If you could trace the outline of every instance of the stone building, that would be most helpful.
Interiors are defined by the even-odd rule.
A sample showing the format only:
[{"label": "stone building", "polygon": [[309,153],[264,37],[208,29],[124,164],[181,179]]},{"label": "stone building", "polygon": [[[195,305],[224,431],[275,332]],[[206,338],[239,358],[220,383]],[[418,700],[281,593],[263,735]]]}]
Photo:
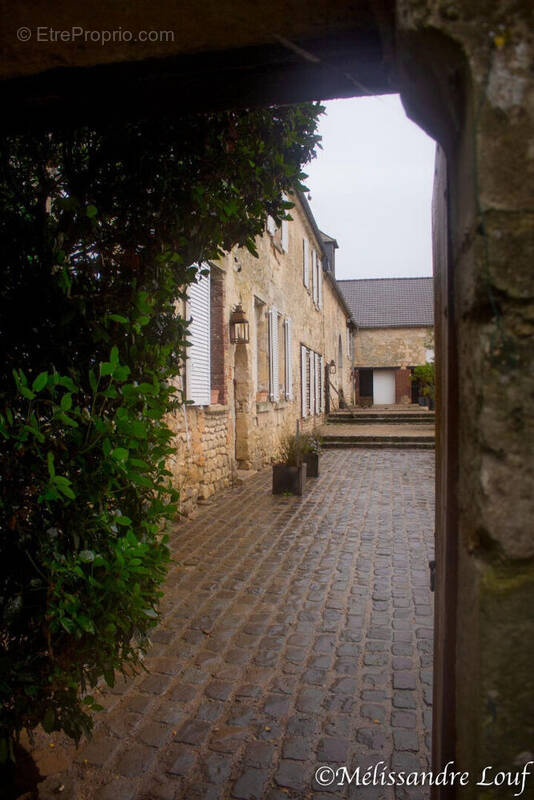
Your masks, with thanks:
[{"label": "stone building", "polygon": [[[327,406],[336,408],[341,400],[352,403],[353,317],[335,279],[335,239],[320,232],[304,194],[298,193],[288,198],[296,204],[291,211],[292,221],[284,221],[279,229],[269,217],[264,235],[255,239],[259,258],[253,256],[245,249],[235,248],[219,261],[203,265],[202,273],[189,289],[186,307],[181,310],[191,322],[187,356],[181,386],[189,403],[178,410],[172,420],[177,446],[172,469],[181,492],[183,512],[233,481],[237,469],[256,469],[275,458],[281,436],[299,429],[307,431],[322,423]],[[249,343],[240,345],[230,342],[230,317],[239,304],[249,324]]]},{"label": "stone building", "polygon": [[338,281],[339,285],[353,314],[357,327],[357,333],[354,339],[354,398],[357,405],[407,404],[418,400],[418,385],[410,379],[414,367],[434,359],[433,340],[433,278],[428,277],[412,278],[364,279]]}]

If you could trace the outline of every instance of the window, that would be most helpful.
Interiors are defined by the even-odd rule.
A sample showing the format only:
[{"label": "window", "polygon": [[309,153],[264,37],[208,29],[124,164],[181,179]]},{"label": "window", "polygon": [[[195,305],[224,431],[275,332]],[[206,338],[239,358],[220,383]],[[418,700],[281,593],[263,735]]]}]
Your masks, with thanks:
[{"label": "window", "polygon": [[304,345],[301,345],[301,416],[305,417],[322,413],[324,408],[323,371],[323,357],[319,354],[308,348]]},{"label": "window", "polygon": [[279,373],[278,326],[278,313],[275,308],[271,308],[268,313],[269,353],[269,399],[276,403],[279,399]]},{"label": "window", "polygon": [[[268,344],[268,336],[265,309],[265,304],[257,298],[254,299],[254,322],[256,342],[255,373],[255,379],[256,391],[260,395],[257,400],[266,399],[269,388],[269,367]],[[265,397],[261,396],[265,393]]]},{"label": "window", "polygon": [[[289,220],[282,220],[281,225],[281,247],[283,252],[287,253],[289,249]],[[288,198],[286,194],[282,194],[282,198],[284,202],[288,202]]]},{"label": "window", "polygon": [[278,348],[278,392],[279,398],[285,398],[286,394],[286,352],[285,329],[285,324],[282,315],[278,314],[277,324],[278,328],[277,336]]},{"label": "window", "polygon": [[292,361],[292,328],[291,321],[288,317],[284,322],[284,334],[285,356],[285,396],[287,400],[293,400],[293,391],[292,384],[293,380],[292,375],[293,366]]},{"label": "window", "polygon": [[225,344],[228,340],[226,332],[225,318],[224,287],[224,273],[215,267],[211,267],[210,276],[210,359],[211,403],[225,404],[227,397],[227,389],[225,379]]},{"label": "window", "polygon": [[303,239],[303,282],[305,287],[309,289],[310,283],[310,273],[309,264],[310,260],[309,241],[305,236]]},{"label": "window", "polygon": [[[289,220],[282,220],[279,228],[277,227],[274,218],[268,214],[266,225],[267,232],[269,233],[276,248],[282,252],[287,253],[289,249]],[[282,198],[285,202],[288,200],[287,196],[283,193]]]},{"label": "window", "polygon": [[[198,274],[197,281],[189,286],[187,290],[187,309],[186,316],[190,321],[188,331],[188,338],[190,345],[186,350],[186,397],[196,405],[209,405],[211,401],[210,327],[210,273],[204,275]],[[202,264],[203,271],[209,270],[209,265]]]},{"label": "window", "polygon": [[320,256],[315,249],[312,249],[312,279],[313,283],[312,290],[312,295],[315,306],[318,308],[322,308],[322,264]]},{"label": "window", "polygon": [[315,306],[318,304],[318,290],[317,267],[317,254],[315,249],[312,249],[312,295]]}]

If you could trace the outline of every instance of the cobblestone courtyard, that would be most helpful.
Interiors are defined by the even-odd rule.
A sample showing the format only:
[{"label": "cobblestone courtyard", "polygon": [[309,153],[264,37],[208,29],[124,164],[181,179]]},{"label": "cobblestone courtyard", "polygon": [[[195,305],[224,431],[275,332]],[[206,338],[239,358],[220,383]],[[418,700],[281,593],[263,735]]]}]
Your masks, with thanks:
[{"label": "cobblestone courtyard", "polygon": [[57,737],[52,742],[61,772],[47,783],[51,790],[61,782],[64,797],[86,800],[214,800],[218,798],[285,800],[289,797],[325,800],[334,797],[394,798],[391,788],[320,787],[313,777],[319,765],[363,767],[385,761],[392,769],[411,770],[429,767],[432,657],[432,596],[429,590],[428,561],[433,551],[434,459],[433,452],[349,450],[323,453],[320,478],[308,480],[304,498],[271,496],[269,469],[261,472],[238,487],[222,494],[177,529],[171,540],[176,561],[169,574],[163,606],[164,617],[146,661],[149,671],[105,694],[93,740],[75,752]]}]

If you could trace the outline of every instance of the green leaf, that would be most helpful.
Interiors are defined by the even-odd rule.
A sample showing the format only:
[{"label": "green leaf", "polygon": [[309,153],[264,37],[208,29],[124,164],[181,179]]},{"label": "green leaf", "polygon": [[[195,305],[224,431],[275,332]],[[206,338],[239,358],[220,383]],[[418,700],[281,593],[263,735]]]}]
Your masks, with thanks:
[{"label": "green leaf", "polygon": [[114,365],[109,362],[101,362],[100,367],[100,375],[103,377],[107,376],[112,374],[114,370]]},{"label": "green leaf", "polygon": [[91,633],[95,633],[94,623],[87,616],[83,615],[78,615],[78,623],[81,628],[86,632]]},{"label": "green leaf", "polygon": [[78,427],[78,423],[73,419],[63,412],[61,412],[58,416],[58,417],[62,422],[70,427]]},{"label": "green leaf", "polygon": [[109,314],[109,319],[121,324],[128,324],[130,320],[126,317],[119,314]]},{"label": "green leaf", "polygon": [[67,411],[71,409],[72,405],[72,395],[69,393],[67,393],[63,395],[61,399],[60,406],[63,411]]},{"label": "green leaf", "polygon": [[95,558],[95,553],[91,550],[82,550],[79,554],[79,559],[84,563],[89,563],[93,562]]},{"label": "green leaf", "polygon": [[32,388],[34,392],[39,392],[47,385],[48,377],[48,372],[45,371],[40,373],[35,379],[32,384]]},{"label": "green leaf", "polygon": [[111,351],[110,354],[110,360],[111,364],[115,367],[119,365],[119,354],[118,347],[114,346]]},{"label": "green leaf", "polygon": [[129,454],[128,450],[124,448],[118,447],[113,450],[111,454],[114,459],[120,462],[125,462],[128,458]]},{"label": "green leaf", "polygon": [[98,212],[98,209],[93,205],[88,205],[86,211],[87,216],[91,219],[97,216]]},{"label": "green leaf", "polygon": [[55,478],[54,456],[53,452],[48,452],[47,455],[47,461],[49,474],[51,478]]},{"label": "green leaf", "polygon": [[129,517],[125,516],[119,516],[115,518],[116,525],[117,524],[123,526],[127,526],[131,525],[131,520]]},{"label": "green leaf", "polygon": [[32,391],[26,386],[20,385],[19,390],[22,396],[32,401],[35,397],[35,393]]}]

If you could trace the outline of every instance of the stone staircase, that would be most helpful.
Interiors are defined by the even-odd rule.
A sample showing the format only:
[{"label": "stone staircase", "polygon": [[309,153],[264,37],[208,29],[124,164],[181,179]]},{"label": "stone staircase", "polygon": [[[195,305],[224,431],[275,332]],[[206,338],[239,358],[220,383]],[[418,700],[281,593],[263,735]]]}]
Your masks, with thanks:
[{"label": "stone staircase", "polygon": [[320,430],[324,449],[346,448],[407,449],[429,450],[435,448],[434,425],[435,413],[419,406],[390,406],[361,409],[352,409],[332,412],[329,416],[327,422]]}]

